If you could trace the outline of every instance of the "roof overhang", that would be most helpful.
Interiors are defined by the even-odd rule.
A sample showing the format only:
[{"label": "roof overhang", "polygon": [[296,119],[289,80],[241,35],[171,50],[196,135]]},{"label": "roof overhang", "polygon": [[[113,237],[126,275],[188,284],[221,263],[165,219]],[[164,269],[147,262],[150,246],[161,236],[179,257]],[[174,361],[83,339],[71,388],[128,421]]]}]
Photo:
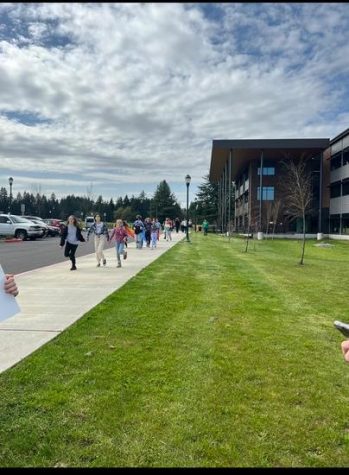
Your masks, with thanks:
[{"label": "roof overhang", "polygon": [[326,138],[316,138],[314,139],[249,139],[227,140],[213,140],[212,145],[211,163],[209,175],[210,182],[214,183],[218,183],[223,173],[224,168],[229,159],[230,151],[232,152],[232,164],[231,175],[233,182],[241,171],[252,160],[260,159],[262,150],[265,159],[277,160],[281,160],[285,159],[285,154],[289,154],[295,158],[303,154],[307,157],[314,156],[329,147],[330,139]]}]

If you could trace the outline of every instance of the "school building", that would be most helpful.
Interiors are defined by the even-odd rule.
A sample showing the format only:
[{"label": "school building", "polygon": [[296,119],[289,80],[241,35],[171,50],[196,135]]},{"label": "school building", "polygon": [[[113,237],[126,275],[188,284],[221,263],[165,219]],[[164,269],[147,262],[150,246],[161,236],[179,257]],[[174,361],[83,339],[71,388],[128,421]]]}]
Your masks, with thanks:
[{"label": "school building", "polygon": [[291,160],[298,161],[301,157],[305,160],[311,183],[312,201],[306,216],[306,232],[309,237],[315,236],[320,237],[328,235],[335,238],[349,236],[349,128],[331,140],[327,138],[286,139],[263,139],[213,140],[209,178],[212,183],[218,184],[218,218],[217,227],[221,232],[256,233],[259,238],[270,232],[280,235],[290,236],[303,232],[302,218],[296,218],[288,212],[284,186],[286,179],[283,163]]}]

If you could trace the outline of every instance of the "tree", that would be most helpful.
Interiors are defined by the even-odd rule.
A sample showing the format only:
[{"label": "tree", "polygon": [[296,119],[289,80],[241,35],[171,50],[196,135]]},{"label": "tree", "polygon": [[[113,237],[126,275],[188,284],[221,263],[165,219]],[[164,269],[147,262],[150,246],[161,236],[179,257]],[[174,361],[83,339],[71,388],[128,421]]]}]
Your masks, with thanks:
[{"label": "tree", "polygon": [[210,182],[209,179],[209,175],[205,175],[203,178],[205,181],[198,186],[197,199],[197,218],[200,222],[205,218],[210,222],[217,222],[218,214],[218,185]]},{"label": "tree", "polygon": [[303,155],[302,155],[298,161],[290,160],[282,162],[286,175],[281,185],[284,191],[285,203],[285,212],[295,218],[301,218],[303,226],[303,234],[302,253],[300,261],[300,265],[303,265],[304,261],[305,245],[306,221],[306,213],[310,210],[313,197],[312,194],[312,188],[311,173],[307,168],[307,164]]},{"label": "tree", "polygon": [[269,226],[271,221],[272,213],[273,202],[272,201],[268,201],[266,204],[265,211],[265,229],[266,239],[268,236],[269,230]]},{"label": "tree", "polygon": [[271,217],[273,224],[272,239],[274,239],[275,230],[277,225],[277,222],[279,218],[280,213],[282,209],[281,200],[275,200],[272,205],[271,216]]},{"label": "tree", "polygon": [[150,212],[154,217],[156,213],[160,222],[164,221],[166,217],[174,218],[178,216],[182,215],[181,209],[174,195],[171,191],[169,186],[165,180],[162,180],[158,186],[155,192],[151,203],[151,207]]},{"label": "tree", "polygon": [[0,211],[4,212],[2,213],[7,213],[8,211],[9,204],[9,200],[7,192],[7,190],[5,187],[1,187],[0,190]]}]

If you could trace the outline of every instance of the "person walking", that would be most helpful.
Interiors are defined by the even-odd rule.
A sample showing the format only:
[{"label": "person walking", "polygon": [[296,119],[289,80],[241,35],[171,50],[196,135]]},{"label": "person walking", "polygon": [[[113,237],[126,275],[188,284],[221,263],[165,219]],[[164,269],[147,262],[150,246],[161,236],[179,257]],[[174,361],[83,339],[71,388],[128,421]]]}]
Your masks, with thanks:
[{"label": "person walking", "polygon": [[155,222],[158,230],[157,233],[157,239],[159,242],[160,238],[160,235],[162,228],[160,221],[159,222],[158,218],[155,218]]},{"label": "person walking", "polygon": [[127,257],[127,253],[124,248],[127,241],[127,237],[128,235],[123,222],[121,219],[117,219],[114,227],[110,236],[110,240],[115,239],[115,245],[117,260],[117,268],[122,267],[121,262],[121,254],[125,260]]},{"label": "person walking", "polygon": [[151,223],[151,249],[153,249],[157,247],[158,236],[159,230],[158,224],[159,224],[155,218],[154,217]]},{"label": "person walking", "polygon": [[70,261],[71,259],[72,267],[69,269],[72,271],[77,270],[75,254],[79,244],[79,242],[86,242],[82,235],[80,227],[78,226],[77,219],[74,215],[70,215],[67,220],[67,224],[63,230],[60,241],[60,246],[62,249],[65,243],[64,257],[69,257]]},{"label": "person walking", "polygon": [[166,234],[166,241],[172,241],[172,235],[171,237],[172,227],[172,222],[170,218],[166,218],[164,225],[164,229]]},{"label": "person walking", "polygon": [[140,215],[138,215],[136,216],[136,220],[133,224],[133,228],[136,236],[136,246],[138,249],[142,249],[143,245],[143,241],[144,225]]},{"label": "person walking", "polygon": [[151,233],[152,221],[150,217],[147,217],[144,222],[144,232],[146,244],[147,247],[150,247],[151,235]]},{"label": "person walking", "polygon": [[103,252],[106,240],[109,241],[109,236],[107,224],[103,222],[102,223],[100,214],[96,214],[94,218],[94,222],[89,228],[87,234],[87,241],[89,241],[89,237],[91,233],[95,234],[94,242],[96,258],[97,262],[97,267],[100,267],[101,261],[102,261],[104,267],[106,264],[106,260]]},{"label": "person walking", "polygon": [[180,224],[180,220],[177,216],[175,219],[175,226],[176,232],[178,235]]},{"label": "person walking", "polygon": [[204,235],[207,235],[209,224],[207,220],[205,218],[202,224],[202,226],[204,233]]}]

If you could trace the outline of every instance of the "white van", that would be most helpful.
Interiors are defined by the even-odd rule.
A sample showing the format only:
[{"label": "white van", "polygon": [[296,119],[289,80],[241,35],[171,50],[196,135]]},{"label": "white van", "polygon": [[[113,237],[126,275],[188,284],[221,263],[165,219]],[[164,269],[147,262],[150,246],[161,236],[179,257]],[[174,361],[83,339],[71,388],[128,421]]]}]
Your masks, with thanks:
[{"label": "white van", "polygon": [[88,229],[93,225],[95,221],[93,216],[90,216],[85,218],[85,226],[86,230]]}]

